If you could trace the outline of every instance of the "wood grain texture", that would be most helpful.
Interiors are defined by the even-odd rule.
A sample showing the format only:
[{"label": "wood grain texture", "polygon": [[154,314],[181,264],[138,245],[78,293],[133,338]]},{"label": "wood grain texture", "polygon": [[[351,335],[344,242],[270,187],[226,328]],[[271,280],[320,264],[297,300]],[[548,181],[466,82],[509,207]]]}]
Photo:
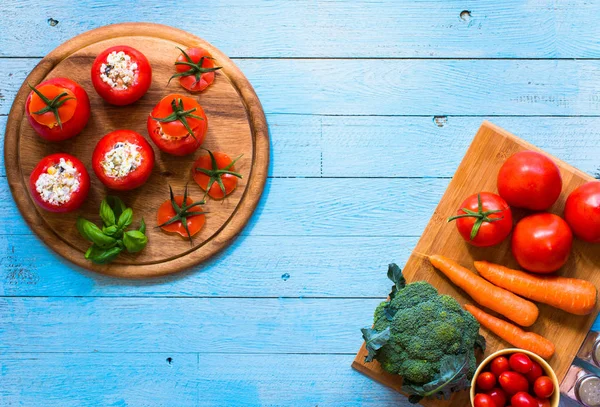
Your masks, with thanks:
[{"label": "wood grain texture", "polygon": [[[506,159],[516,152],[526,150],[543,151],[488,122],[484,122],[479,130],[404,268],[404,274],[408,282],[423,280],[429,282],[443,294],[451,295],[461,303],[472,303],[471,298],[455,286],[429,263],[428,255],[439,254],[454,260],[473,271],[473,260],[485,260],[515,268],[519,268],[511,253],[508,239],[498,246],[487,248],[475,248],[464,242],[454,226],[445,222],[448,214],[454,213],[466,196],[482,191],[496,191],[496,174]],[[561,381],[593,323],[600,308],[598,303],[593,313],[585,316],[575,316],[546,305],[540,305],[540,316],[534,325],[526,330],[535,332],[551,340],[559,351],[548,361]],[[600,252],[591,244],[576,240],[569,260],[559,273],[564,276],[586,279],[600,288],[600,276],[593,272],[600,267]],[[566,198],[571,191],[593,178],[561,161],[554,159],[560,169],[563,181],[563,194],[549,211],[561,215]],[[364,344],[353,363],[354,367],[381,382],[398,390],[402,384],[399,376],[385,374],[376,362],[364,363],[365,350]],[[422,404],[428,406],[463,406],[468,404],[468,393],[462,392],[454,395],[450,401],[423,400]],[[510,345],[482,328],[487,341],[486,356]],[[526,213],[514,211],[521,218]]]},{"label": "wood grain texture", "polygon": [[[464,60],[442,59],[430,60],[380,59],[238,59],[234,60],[255,88],[266,113],[337,115],[415,115],[422,116],[445,115],[491,116],[502,115],[538,116],[598,116],[600,112],[600,60]],[[35,60],[5,59],[0,69],[0,78],[17,71],[2,90],[6,99],[0,99],[0,114],[8,113],[11,101],[28,71],[20,67],[27,65],[33,67]]]},{"label": "wood grain texture", "polygon": [[[596,58],[600,56],[600,48],[596,40],[600,34],[595,19],[600,11],[600,7],[596,2],[569,0],[558,2],[548,0],[536,1],[506,0],[501,3],[491,0],[423,0],[416,2],[389,0],[374,1],[366,0],[317,2],[309,0],[285,1],[225,1],[193,3],[186,5],[186,13],[173,13],[173,3],[129,0],[96,2],[82,1],[65,5],[44,1],[19,0],[0,3],[0,13],[3,17],[4,45],[0,51],[1,56],[42,56],[51,48],[80,33],[100,25],[131,21],[151,21],[183,28],[217,45],[230,55],[238,57],[387,58],[409,57],[414,58]],[[50,17],[56,22],[49,25]],[[245,40],[240,41],[240,32]]]},{"label": "wood grain texture", "polygon": [[[47,245],[64,257],[81,267],[120,277],[148,277],[173,273],[204,261],[229,244],[247,222],[258,202],[267,176],[269,155],[268,131],[263,111],[251,86],[241,72],[223,53],[204,41],[185,32],[164,26],[138,23],[114,25],[87,32],[70,40],[53,51],[38,64],[28,77],[17,94],[8,118],[4,149],[6,172],[13,196],[25,220]],[[156,103],[167,94],[181,91],[177,83],[168,90],[164,87],[173,71],[172,63],[180,52],[176,47],[185,48],[198,45],[205,47],[223,67],[212,86],[198,97],[210,121],[204,148],[226,152],[233,157],[244,155],[245,159],[238,161],[236,168],[243,176],[234,192],[222,201],[209,200],[202,208],[209,213],[206,225],[195,238],[195,243],[190,247],[189,241],[168,234],[156,227],[156,210],[168,197],[169,185],[181,194],[189,180],[190,163],[194,157],[184,159],[157,151],[155,169],[144,187],[118,195],[133,209],[138,221],[143,217],[148,223],[147,235],[150,243],[139,255],[122,254],[110,265],[97,265],[82,257],[89,245],[73,226],[77,217],[82,216],[93,221],[99,221],[98,210],[101,201],[110,191],[92,175],[89,197],[79,210],[65,214],[50,213],[35,207],[28,188],[29,176],[39,161],[47,155],[61,151],[73,154],[89,166],[95,144],[103,135],[120,128],[132,129],[141,134],[146,134],[146,118]],[[37,136],[24,115],[25,101],[30,91],[26,83],[35,84],[52,77],[68,77],[79,83],[89,94],[93,116],[81,135],[67,142],[49,143]],[[89,69],[96,56],[105,49],[120,44],[126,44],[139,50],[146,55],[153,67],[153,83],[147,94],[137,103],[124,107],[110,106],[98,96],[91,85]],[[204,193],[198,188],[192,188],[191,195],[197,199]]]}]

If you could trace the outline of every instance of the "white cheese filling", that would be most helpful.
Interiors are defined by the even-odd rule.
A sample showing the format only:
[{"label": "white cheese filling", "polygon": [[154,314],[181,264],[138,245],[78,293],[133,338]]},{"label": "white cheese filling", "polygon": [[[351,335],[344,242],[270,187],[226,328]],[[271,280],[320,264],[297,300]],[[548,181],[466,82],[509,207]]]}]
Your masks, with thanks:
[{"label": "white cheese filling", "polygon": [[46,172],[40,175],[36,182],[36,190],[44,201],[54,205],[59,205],[68,202],[71,198],[73,193],[78,189],[80,184],[79,179],[79,173],[74,167],[71,161],[66,161],[61,157],[59,162],[53,166],[49,167]]},{"label": "white cheese filling", "polygon": [[132,83],[138,68],[137,63],[131,61],[131,57],[122,51],[117,52],[113,51],[107,55],[106,62],[101,65],[100,70],[100,76],[103,81],[112,87],[118,90],[127,89]]},{"label": "white cheese filling", "polygon": [[139,150],[141,149],[139,145],[126,142],[118,142],[105,154],[101,165],[106,175],[113,178],[118,178],[126,176],[140,166],[142,162],[142,156]]}]

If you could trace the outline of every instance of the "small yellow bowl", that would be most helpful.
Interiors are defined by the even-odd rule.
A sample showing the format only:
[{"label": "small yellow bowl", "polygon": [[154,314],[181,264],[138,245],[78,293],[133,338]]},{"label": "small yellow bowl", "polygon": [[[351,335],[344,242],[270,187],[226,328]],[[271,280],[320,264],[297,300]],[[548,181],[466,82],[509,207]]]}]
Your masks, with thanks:
[{"label": "small yellow bowl", "polygon": [[[559,384],[555,373],[548,363],[541,357],[529,351],[516,348],[506,348],[508,349],[501,350],[494,353],[485,358],[476,370],[471,383],[470,396],[471,406],[473,406],[476,386],[476,381],[481,371],[495,358],[499,356],[512,354],[517,352],[526,354],[533,360],[540,364],[545,374],[550,377],[554,385],[555,390],[550,399],[550,403],[551,407],[558,407],[559,405],[560,395]],[[509,398],[506,402],[510,402]]]}]

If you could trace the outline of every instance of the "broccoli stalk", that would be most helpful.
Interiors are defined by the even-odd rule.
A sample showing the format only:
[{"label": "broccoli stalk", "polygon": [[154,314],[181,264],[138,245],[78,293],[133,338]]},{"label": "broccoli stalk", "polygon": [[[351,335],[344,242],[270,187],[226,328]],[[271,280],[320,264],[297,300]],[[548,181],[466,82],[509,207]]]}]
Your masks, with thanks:
[{"label": "broccoli stalk", "polygon": [[462,309],[455,299],[446,295],[439,295],[436,289],[428,283],[423,281],[407,284],[399,267],[395,264],[389,264],[388,276],[394,283],[388,301],[382,302],[375,311],[373,327],[361,329],[368,353],[364,361],[377,360],[387,372],[403,376],[403,389],[409,396],[409,402],[417,403],[424,397],[448,398],[453,392],[468,388],[476,367],[475,349],[485,350],[485,340],[479,333],[479,324],[471,314]]}]

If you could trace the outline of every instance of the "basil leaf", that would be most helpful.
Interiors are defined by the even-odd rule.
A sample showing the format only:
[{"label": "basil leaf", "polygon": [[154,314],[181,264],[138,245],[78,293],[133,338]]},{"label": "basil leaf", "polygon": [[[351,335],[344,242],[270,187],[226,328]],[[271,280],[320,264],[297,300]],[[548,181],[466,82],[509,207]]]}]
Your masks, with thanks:
[{"label": "basil leaf", "polygon": [[149,239],[141,232],[137,230],[133,230],[125,232],[123,238],[123,242],[128,252],[133,253],[138,252],[145,248],[145,247]]},{"label": "basil leaf", "polygon": [[131,208],[126,208],[121,214],[118,219],[117,223],[118,227],[122,230],[129,226],[132,223],[133,219],[133,212]]},{"label": "basil leaf", "polygon": [[126,206],[125,205],[121,199],[115,196],[107,196],[105,200],[106,200],[111,209],[113,210],[115,218],[118,219],[122,213],[126,210]]},{"label": "basil leaf", "polygon": [[109,236],[113,236],[117,233],[118,229],[116,225],[113,224],[112,226],[104,227],[102,228],[102,232],[107,235]]},{"label": "basil leaf", "polygon": [[102,248],[108,248],[112,247],[116,244],[116,240],[114,238],[103,233],[101,229],[93,223],[83,218],[79,217],[76,222],[77,228],[81,235],[88,240],[92,242],[98,246]]},{"label": "basil leaf", "polygon": [[100,264],[105,264],[111,262],[118,256],[122,249],[118,247],[113,247],[108,249],[104,249],[99,247],[93,244],[87,251],[85,255],[85,258],[90,260],[95,263]]},{"label": "basil leaf", "polygon": [[146,224],[143,218],[142,218],[140,223],[140,227],[138,229],[141,233],[145,234],[146,228]]},{"label": "basil leaf", "polygon": [[114,212],[109,205],[106,200],[101,201],[100,210],[100,216],[105,226],[109,227],[115,225],[115,216]]}]

